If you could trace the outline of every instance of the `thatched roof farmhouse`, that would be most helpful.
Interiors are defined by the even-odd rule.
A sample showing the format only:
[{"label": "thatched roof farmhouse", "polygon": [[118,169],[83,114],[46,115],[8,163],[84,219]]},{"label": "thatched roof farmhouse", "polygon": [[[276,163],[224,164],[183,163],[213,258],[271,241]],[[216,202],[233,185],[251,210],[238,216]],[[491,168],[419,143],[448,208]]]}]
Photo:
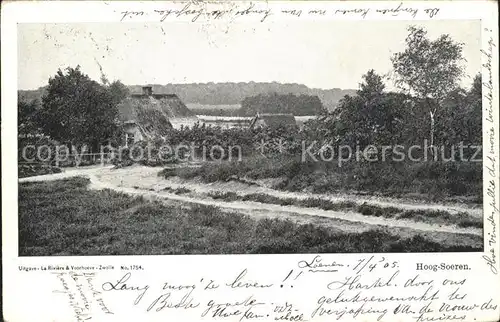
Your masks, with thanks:
[{"label": "thatched roof farmhouse", "polygon": [[172,127],[172,125],[169,119],[179,117],[188,117],[194,115],[179,98],[176,94],[160,94],[152,93],[152,86],[144,86],[141,93],[133,93],[122,102],[118,107],[119,119],[122,125],[122,129],[124,136],[124,144],[129,145],[135,142],[142,140],[165,136]]}]

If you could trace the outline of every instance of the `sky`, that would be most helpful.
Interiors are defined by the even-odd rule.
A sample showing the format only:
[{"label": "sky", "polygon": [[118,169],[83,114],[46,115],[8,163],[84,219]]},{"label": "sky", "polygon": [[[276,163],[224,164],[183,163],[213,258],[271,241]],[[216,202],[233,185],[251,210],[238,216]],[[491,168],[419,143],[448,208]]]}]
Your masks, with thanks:
[{"label": "sky", "polygon": [[[18,89],[34,89],[48,84],[48,80],[60,68],[81,66],[81,70],[95,80],[100,80],[102,70],[109,80],[119,80],[128,85],[180,83],[231,82],[261,82],[300,83],[312,88],[328,88],[357,89],[362,77],[370,68],[382,75],[391,71],[390,55],[403,50],[407,27],[412,24],[422,26],[428,31],[428,35],[432,40],[442,34],[449,34],[454,40],[464,43],[467,76],[463,80],[463,86],[469,86],[473,76],[480,71],[480,20],[392,21],[338,21],[275,21],[261,23],[235,22],[230,25],[225,24],[187,23],[183,22],[153,23],[18,24]],[[392,84],[389,79],[388,89]]]}]

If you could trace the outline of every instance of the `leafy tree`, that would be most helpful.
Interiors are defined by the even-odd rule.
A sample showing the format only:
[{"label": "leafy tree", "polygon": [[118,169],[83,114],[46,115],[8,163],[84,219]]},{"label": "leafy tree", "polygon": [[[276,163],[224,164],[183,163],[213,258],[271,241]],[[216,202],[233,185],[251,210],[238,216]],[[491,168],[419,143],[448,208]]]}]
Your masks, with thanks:
[{"label": "leafy tree", "polygon": [[122,100],[130,95],[130,91],[129,88],[120,81],[116,80],[109,84],[109,90],[113,98],[113,103],[118,104],[122,102]]},{"label": "leafy tree", "polygon": [[479,73],[474,77],[473,82],[468,94],[470,99],[471,99],[471,103],[475,104],[477,106],[481,106],[482,104],[482,85],[481,74]]},{"label": "leafy tree", "polygon": [[366,100],[370,100],[378,98],[381,96],[385,88],[385,84],[384,84],[380,75],[376,74],[374,70],[372,69],[362,76],[363,81],[360,85],[360,89],[357,92],[358,95]]},{"label": "leafy tree", "polygon": [[40,112],[40,124],[44,133],[56,140],[73,145],[80,146],[88,143],[94,148],[115,133],[117,112],[116,105],[116,100],[108,88],[90,79],[87,75],[83,74],[79,67],[73,68],[67,67],[65,71],[58,70],[57,74],[49,79],[49,85],[42,99],[43,107]]},{"label": "leafy tree", "polygon": [[40,132],[39,120],[38,119],[40,111],[41,105],[37,99],[29,101],[24,100],[20,97],[18,97],[18,134],[23,135],[29,135],[39,134]]},{"label": "leafy tree", "polygon": [[466,145],[469,144],[480,145],[482,140],[482,87],[481,76],[478,75],[474,78],[472,86],[468,90],[460,88],[452,92],[445,101],[445,113],[444,117],[446,121],[443,125],[450,134],[447,139],[452,143],[457,144],[463,141]]},{"label": "leafy tree", "polygon": [[470,89],[467,94],[467,106],[469,106],[471,110],[469,115],[470,117],[467,126],[469,133],[469,142],[476,144],[482,144],[482,85],[481,74],[477,74],[474,78],[473,83]]},{"label": "leafy tree", "polygon": [[369,70],[365,75],[356,96],[346,96],[341,100],[337,109],[328,116],[324,118],[324,126],[330,130],[319,129],[326,137],[333,138],[333,141],[340,142],[344,144],[365,146],[369,144],[387,144],[393,141],[399,124],[401,111],[400,108],[403,104],[404,100],[404,95],[398,95],[395,93],[384,93],[385,86],[380,75],[376,74],[374,70]]},{"label": "leafy tree", "polygon": [[464,72],[464,68],[461,63],[464,60],[462,52],[462,44],[454,41],[447,35],[442,35],[434,40],[430,40],[427,36],[427,32],[421,27],[410,26],[408,29],[409,33],[405,41],[406,45],[405,51],[394,54],[391,59],[396,78],[396,85],[406,90],[411,94],[424,101],[428,111],[430,123],[430,146],[434,146],[435,128],[435,124],[438,117],[439,108],[449,93],[457,88],[460,80]]},{"label": "leafy tree", "polygon": [[357,93],[363,103],[361,110],[362,115],[361,122],[358,126],[362,128],[363,126],[367,127],[364,130],[369,134],[371,142],[374,139],[373,134],[378,134],[386,128],[386,124],[390,117],[390,110],[392,107],[384,103],[384,92],[385,86],[380,75],[376,74],[374,70],[372,69],[362,76],[363,81],[360,85],[360,88]]},{"label": "leafy tree", "polygon": [[468,105],[471,110],[471,128],[478,135],[475,140],[471,141],[481,143],[482,123],[482,85],[481,74],[477,74],[474,78],[473,83],[471,87],[467,93],[467,99]]}]

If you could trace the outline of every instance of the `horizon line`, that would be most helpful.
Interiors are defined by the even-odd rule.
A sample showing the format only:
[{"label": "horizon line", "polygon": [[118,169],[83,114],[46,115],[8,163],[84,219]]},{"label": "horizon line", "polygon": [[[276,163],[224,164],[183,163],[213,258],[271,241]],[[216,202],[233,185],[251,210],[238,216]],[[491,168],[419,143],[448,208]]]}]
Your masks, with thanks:
[{"label": "horizon line", "polygon": [[[252,84],[250,83],[259,84],[273,84],[273,83],[281,85],[295,85],[304,86],[311,90],[358,90],[353,88],[347,88],[333,87],[327,88],[315,87],[311,87],[303,83],[291,82],[267,81],[233,81],[211,82],[199,82],[173,83],[169,83],[161,84],[161,83],[127,84],[124,83],[120,80],[114,80],[110,82],[119,81],[126,86],[156,86],[179,85],[199,85],[222,84]],[[18,88],[17,91],[35,91],[48,86],[48,82],[46,85],[42,85],[35,88]],[[102,85],[99,81],[98,83]]]}]

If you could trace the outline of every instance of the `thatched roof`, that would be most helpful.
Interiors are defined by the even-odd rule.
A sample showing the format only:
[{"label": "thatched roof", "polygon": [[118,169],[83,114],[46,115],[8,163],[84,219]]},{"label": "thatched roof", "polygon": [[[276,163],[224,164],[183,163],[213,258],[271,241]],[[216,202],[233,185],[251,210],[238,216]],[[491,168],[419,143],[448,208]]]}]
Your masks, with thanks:
[{"label": "thatched roof", "polygon": [[120,121],[124,124],[128,124],[135,123],[147,136],[152,137],[160,135],[165,135],[168,130],[172,128],[172,124],[169,119],[188,118],[196,118],[196,116],[180,99],[176,94],[153,93],[153,87],[149,85],[142,87],[142,92],[137,92],[133,93],[118,106]]},{"label": "thatched roof", "polygon": [[195,114],[190,110],[187,107],[182,101],[176,94],[154,93],[151,91],[148,92],[147,89],[151,87],[145,86],[142,93],[133,92],[130,97],[136,99],[144,100],[148,98],[151,104],[157,104],[164,112],[168,117],[184,117],[195,116]]},{"label": "thatched roof", "polygon": [[157,100],[151,97],[128,97],[123,102],[118,105],[118,110],[119,120],[124,124],[129,124],[134,123],[145,132],[149,136],[161,136],[166,134],[172,127],[167,114],[166,114]]},{"label": "thatched roof", "polygon": [[293,114],[257,114],[252,121],[250,125],[251,129],[255,126],[258,121],[262,122],[264,126],[268,127],[289,126],[296,126],[296,122],[295,118]]}]

